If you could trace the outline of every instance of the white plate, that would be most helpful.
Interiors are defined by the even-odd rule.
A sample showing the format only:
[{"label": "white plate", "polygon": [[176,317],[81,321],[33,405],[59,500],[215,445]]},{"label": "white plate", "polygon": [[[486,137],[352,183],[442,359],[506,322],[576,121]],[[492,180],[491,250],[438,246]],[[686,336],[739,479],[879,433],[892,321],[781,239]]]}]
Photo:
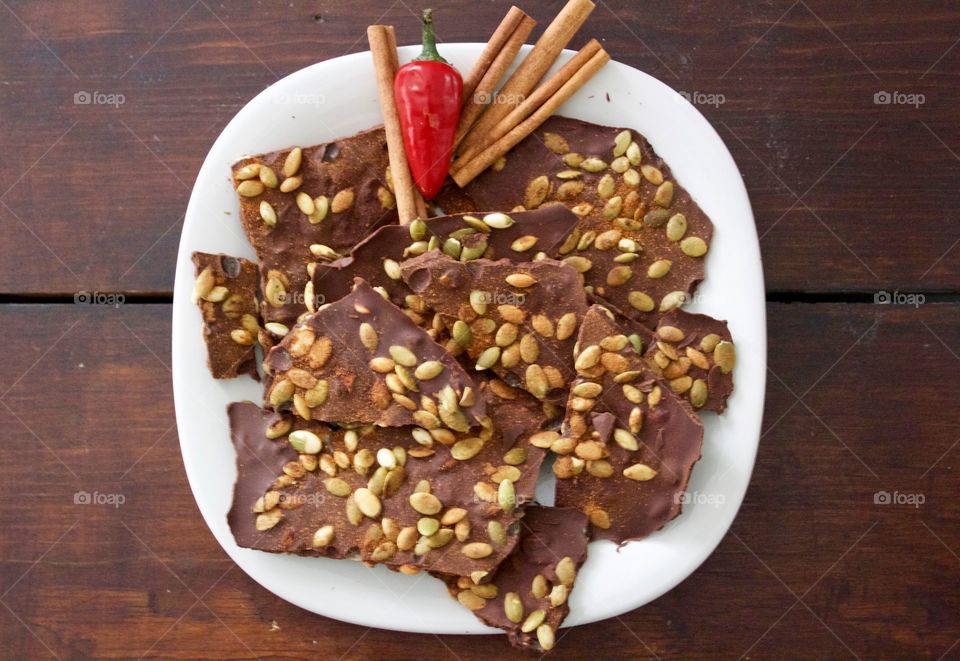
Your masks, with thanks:
[{"label": "white plate", "polygon": [[[278,81],[247,104],[222,131],[201,168],[187,210],[178,256],[173,313],[172,351],[174,393],[181,449],[189,481],[204,519],[223,548],[244,571],[269,591],[309,611],[357,624],[415,632],[476,633],[492,632],[449,598],[442,583],[424,575],[410,577],[353,562],[275,555],[237,547],[226,522],[236,471],[225,411],[228,402],[246,399],[261,401],[261,386],[247,377],[226,382],[213,380],[207,371],[199,311],[189,302],[194,277],[190,254],[197,250],[252,257],[254,253],[242,233],[228,166],[243,155],[329,141],[381,123],[371,56],[363,52],[315,64]],[[735,393],[724,416],[704,414],[705,438],[703,457],[694,469],[688,492],[693,500],[678,518],[647,539],[627,545],[619,553],[611,542],[594,542],[571,598],[571,612],[565,625],[579,625],[620,614],[653,601],[691,574],[710,554],[730,527],[746,491],[757,450],[764,399],[766,348],[764,291],[758,242],[749,201],[735,163],[716,132],[695,108],[663,83],[622,63],[611,62],[558,113],[606,125],[630,127],[642,132],[717,226],[707,262],[707,277],[690,309],[728,320],[739,350]],[[443,55],[462,71],[468,70],[483,44],[442,44]],[[414,57],[419,48],[400,48],[401,62]]]}]

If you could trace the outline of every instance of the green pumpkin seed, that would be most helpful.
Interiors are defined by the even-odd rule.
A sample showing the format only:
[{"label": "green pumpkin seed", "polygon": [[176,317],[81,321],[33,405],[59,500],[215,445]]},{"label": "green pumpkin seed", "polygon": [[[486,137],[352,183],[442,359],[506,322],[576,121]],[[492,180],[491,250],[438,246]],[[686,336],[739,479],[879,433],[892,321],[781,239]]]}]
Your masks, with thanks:
[{"label": "green pumpkin seed", "polygon": [[514,592],[508,592],[504,598],[504,609],[507,619],[515,623],[519,623],[522,621],[524,613],[524,608],[521,600],[518,594]]},{"label": "green pumpkin seed", "polygon": [[680,243],[681,250],[687,255],[693,257],[700,257],[707,253],[708,248],[706,243],[702,238],[693,236],[683,239]]},{"label": "green pumpkin seed", "polygon": [[645,293],[640,291],[631,291],[628,295],[628,303],[635,309],[642,312],[649,312],[653,310],[655,306],[653,299]]},{"label": "green pumpkin seed", "polygon": [[716,363],[724,374],[730,373],[733,369],[735,365],[736,359],[735,347],[733,343],[728,341],[723,340],[716,344],[713,354],[713,358]]},{"label": "green pumpkin seed", "polygon": [[306,430],[297,430],[290,433],[288,437],[290,444],[297,452],[309,454],[318,454],[322,448],[322,443],[320,438],[315,434]]},{"label": "green pumpkin seed", "polygon": [[414,353],[405,347],[398,345],[391,345],[388,350],[395,363],[407,367],[413,367],[417,365],[417,359]]},{"label": "green pumpkin seed", "polygon": [[538,240],[537,236],[529,235],[525,235],[514,240],[511,245],[511,249],[516,252],[526,252],[535,246]]},{"label": "green pumpkin seed", "polygon": [[652,279],[659,279],[665,277],[670,271],[672,264],[672,260],[662,259],[654,262],[650,265],[647,272],[647,276]]},{"label": "green pumpkin seed", "polygon": [[693,383],[690,390],[690,401],[693,406],[697,408],[701,407],[706,403],[708,396],[708,391],[706,382],[702,379],[696,379]]},{"label": "green pumpkin seed", "polygon": [[501,353],[501,348],[497,346],[491,346],[484,350],[477,359],[475,370],[484,370],[493,367],[499,360]]},{"label": "green pumpkin seed", "polygon": [[686,301],[687,297],[687,293],[683,291],[674,291],[665,295],[661,301],[659,309],[662,313],[682,306]]},{"label": "green pumpkin seed", "polygon": [[648,211],[645,215],[643,221],[646,226],[658,228],[666,224],[671,216],[668,210],[659,208]]},{"label": "green pumpkin seed", "polygon": [[582,170],[592,173],[599,173],[607,168],[607,163],[600,159],[595,157],[590,157],[583,160],[579,165]]},{"label": "green pumpkin seed", "polygon": [[460,461],[465,461],[470,459],[476,455],[483,448],[483,440],[477,437],[471,437],[456,442],[451,448],[450,452],[453,457]]}]

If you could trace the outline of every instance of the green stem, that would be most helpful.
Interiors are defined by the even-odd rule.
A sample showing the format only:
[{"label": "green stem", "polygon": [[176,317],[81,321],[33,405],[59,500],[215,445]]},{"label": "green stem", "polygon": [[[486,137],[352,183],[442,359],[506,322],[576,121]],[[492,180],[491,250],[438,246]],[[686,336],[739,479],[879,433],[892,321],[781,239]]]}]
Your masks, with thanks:
[{"label": "green stem", "polygon": [[422,51],[415,61],[434,61],[448,63],[438,52],[436,46],[436,38],[432,21],[432,9],[427,8],[422,11],[422,21],[423,25],[422,32]]}]

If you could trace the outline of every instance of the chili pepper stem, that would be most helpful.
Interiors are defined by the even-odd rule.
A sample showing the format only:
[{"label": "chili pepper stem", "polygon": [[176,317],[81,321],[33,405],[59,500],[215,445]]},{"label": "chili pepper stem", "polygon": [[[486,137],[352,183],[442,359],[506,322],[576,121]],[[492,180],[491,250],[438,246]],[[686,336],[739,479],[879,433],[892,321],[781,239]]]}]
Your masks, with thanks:
[{"label": "chili pepper stem", "polygon": [[413,59],[416,61],[432,61],[448,63],[439,53],[436,46],[436,38],[432,22],[432,9],[426,7],[422,12],[422,50],[419,56]]}]

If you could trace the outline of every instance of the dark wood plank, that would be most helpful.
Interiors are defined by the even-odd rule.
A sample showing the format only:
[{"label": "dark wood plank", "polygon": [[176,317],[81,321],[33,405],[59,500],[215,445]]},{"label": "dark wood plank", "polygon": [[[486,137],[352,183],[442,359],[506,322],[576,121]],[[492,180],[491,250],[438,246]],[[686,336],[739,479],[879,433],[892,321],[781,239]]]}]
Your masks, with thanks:
[{"label": "dark wood plank", "polygon": [[[960,9],[948,0],[907,7],[893,0],[856,3],[719,0],[646,6],[623,0],[602,1],[575,46],[595,34],[616,59],[647,71],[687,94],[723,95],[723,104],[711,105],[711,97],[694,96],[735,155],[753,198],[770,290],[957,292],[960,287],[960,230],[953,216],[960,202],[960,110],[954,95],[960,66],[960,48],[954,48]],[[364,26],[377,20],[396,24],[401,44],[418,40],[416,20],[404,4],[322,2],[152,3],[112,0],[66,10],[56,3],[25,1],[4,3],[0,28],[0,165],[6,175],[0,189],[0,221],[7,230],[0,235],[0,293],[72,292],[86,290],[169,293],[181,218],[195,175],[214,138],[238,109],[268,84],[315,61],[365,49]],[[490,34],[509,3],[447,0],[434,3],[446,41],[478,41]],[[874,94],[883,91],[926,95],[922,106],[873,104]],[[75,93],[123,94],[123,105],[75,105]],[[556,10],[557,2],[531,0],[523,6],[544,24]]]},{"label": "dark wood plank", "polygon": [[[960,418],[952,386],[960,369],[960,305],[891,306],[770,304],[770,371],[763,439],[750,490],[731,531],[708,561],[684,583],[652,604],[615,619],[566,631],[554,658],[762,658],[938,658],[959,638],[960,506],[955,494]],[[4,306],[8,353],[0,372],[0,417],[7,454],[0,466],[0,494],[7,506],[0,510],[0,648],[6,658],[149,656],[169,658],[516,658],[502,637],[429,636],[370,630],[318,617],[283,602],[250,581],[222,552],[201,520],[186,484],[176,437],[168,371],[170,307],[166,305],[90,306]],[[123,495],[121,506],[74,504],[77,491]],[[923,504],[874,504],[877,491],[923,496]]]}]

